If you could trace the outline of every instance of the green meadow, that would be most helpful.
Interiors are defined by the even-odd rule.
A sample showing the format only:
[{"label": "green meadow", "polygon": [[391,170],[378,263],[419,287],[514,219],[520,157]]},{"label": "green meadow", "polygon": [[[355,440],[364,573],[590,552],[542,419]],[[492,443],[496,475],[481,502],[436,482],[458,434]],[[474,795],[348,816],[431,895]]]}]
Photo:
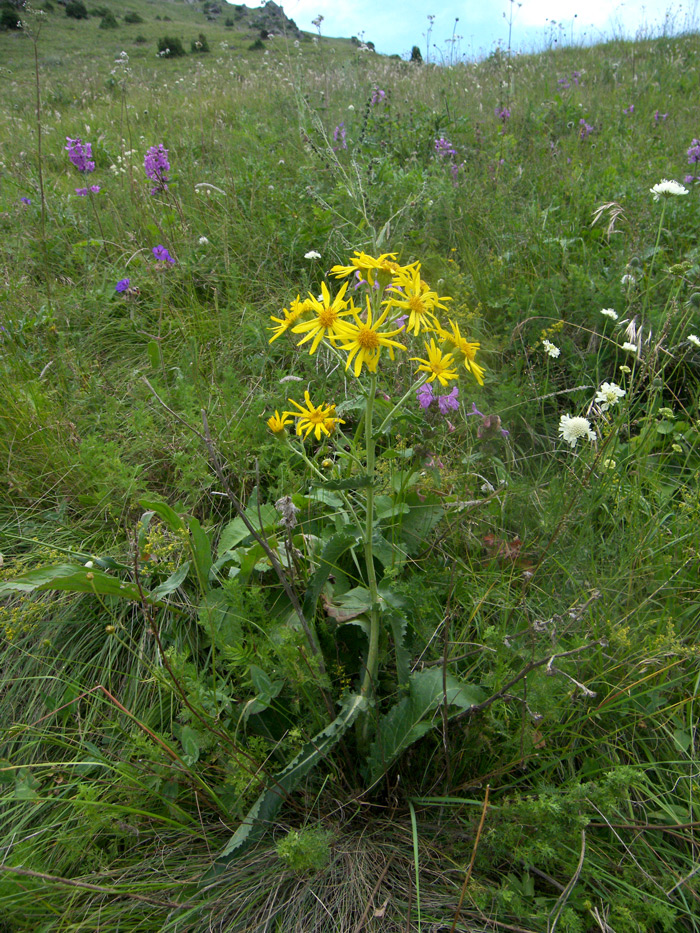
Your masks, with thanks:
[{"label": "green meadow", "polygon": [[0,2],[0,848],[0,933],[361,933],[655,933],[700,930],[698,732],[700,445],[700,151],[698,34],[652,35],[458,62],[454,47],[438,65],[376,55],[361,39],[266,31],[245,7],[160,0],[67,4],[45,0],[38,11]]}]

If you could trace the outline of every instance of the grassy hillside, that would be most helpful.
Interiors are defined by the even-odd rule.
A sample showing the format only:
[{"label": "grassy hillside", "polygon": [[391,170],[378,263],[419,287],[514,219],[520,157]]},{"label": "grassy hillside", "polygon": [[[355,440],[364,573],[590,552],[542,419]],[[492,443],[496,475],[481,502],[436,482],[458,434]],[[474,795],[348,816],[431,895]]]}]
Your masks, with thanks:
[{"label": "grassy hillside", "polygon": [[[266,38],[207,20],[199,5],[134,0],[75,21],[56,3],[44,17],[22,13],[24,29],[0,31],[0,552],[0,723],[0,931],[220,931],[498,930],[636,933],[698,929],[696,745],[700,334],[698,35],[620,42],[437,68],[377,56],[348,40]],[[158,41],[181,39],[184,56],[158,55]]]}]

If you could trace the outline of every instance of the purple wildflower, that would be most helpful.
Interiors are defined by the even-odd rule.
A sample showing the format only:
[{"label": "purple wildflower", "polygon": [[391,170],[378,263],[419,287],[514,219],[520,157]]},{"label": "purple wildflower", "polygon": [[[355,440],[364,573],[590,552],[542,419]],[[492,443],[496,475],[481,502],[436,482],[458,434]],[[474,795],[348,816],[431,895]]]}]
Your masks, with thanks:
[{"label": "purple wildflower", "polygon": [[341,149],[347,149],[346,134],[346,130],[343,122],[335,127],[333,137],[334,141],[340,144],[333,147],[334,151]]},{"label": "purple wildflower", "polygon": [[434,147],[436,152],[439,156],[454,156],[457,154],[450,141],[443,137],[435,139],[435,143]]},{"label": "purple wildflower", "polygon": [[87,196],[91,193],[96,195],[102,189],[97,185],[93,185],[88,188],[76,188],[75,191],[77,196],[83,197]]},{"label": "purple wildflower", "polygon": [[577,71],[573,71],[571,75],[571,78],[573,82],[576,86],[579,86],[579,79],[581,76],[581,72]]},{"label": "purple wildflower", "polygon": [[510,119],[511,115],[510,109],[506,107],[499,107],[497,106],[494,111],[496,117],[504,124]]},{"label": "purple wildflower", "polygon": [[428,409],[433,401],[434,401],[433,388],[431,383],[426,383],[418,388],[417,395],[418,403],[422,409]]},{"label": "purple wildflower", "polygon": [[375,86],[373,90],[372,95],[370,101],[370,106],[374,107],[377,104],[382,101],[386,98],[386,92],[383,90]]},{"label": "purple wildflower", "polygon": [[687,184],[691,184],[696,180],[696,176],[695,176],[691,174],[687,174],[684,178],[684,183]]},{"label": "purple wildflower", "polygon": [[628,115],[632,115],[634,112],[634,104],[630,104],[627,108],[623,109],[623,114]]},{"label": "purple wildflower", "polygon": [[696,139],[693,139],[690,146],[687,151],[687,155],[688,163],[692,164],[700,162],[700,140]]},{"label": "purple wildflower", "polygon": [[173,264],[175,264],[176,261],[171,255],[166,247],[160,244],[152,248],[152,252],[156,260]]},{"label": "purple wildflower", "polygon": [[27,197],[24,196],[20,198],[20,202],[26,205],[31,205],[31,200]]},{"label": "purple wildflower", "polygon": [[581,118],[579,121],[580,130],[579,133],[580,140],[582,141],[586,140],[589,135],[594,131],[594,127],[588,123],[585,119]]},{"label": "purple wildflower", "polygon": [[558,83],[562,88],[563,89],[569,89],[571,85],[566,77],[565,77],[558,79]]},{"label": "purple wildflower", "polygon": [[455,386],[450,393],[446,395],[442,395],[438,397],[438,403],[441,414],[446,415],[449,410],[458,410],[459,406],[458,396],[459,392],[459,388]]},{"label": "purple wildflower", "polygon": [[91,143],[83,143],[80,138],[74,138],[66,137],[68,145],[64,148],[68,151],[70,160],[77,170],[83,173],[92,173],[95,169],[95,163],[92,159]]},{"label": "purple wildflower", "polygon": [[477,416],[482,418],[485,417],[478,409],[475,403],[472,401],[472,411],[467,413],[467,417],[472,416]]},{"label": "purple wildflower", "polygon": [[130,284],[130,278],[125,278],[116,283],[115,291],[119,293],[123,293],[129,290]]},{"label": "purple wildflower", "polygon": [[668,116],[668,113],[661,114],[657,108],[654,114],[654,121],[657,126],[659,122],[665,122]]},{"label": "purple wildflower", "polygon": [[167,190],[169,180],[166,173],[170,170],[170,164],[168,158],[168,150],[164,148],[163,143],[157,146],[153,146],[149,148],[144,158],[144,167],[146,175],[149,179],[155,183],[150,193],[153,195]]}]

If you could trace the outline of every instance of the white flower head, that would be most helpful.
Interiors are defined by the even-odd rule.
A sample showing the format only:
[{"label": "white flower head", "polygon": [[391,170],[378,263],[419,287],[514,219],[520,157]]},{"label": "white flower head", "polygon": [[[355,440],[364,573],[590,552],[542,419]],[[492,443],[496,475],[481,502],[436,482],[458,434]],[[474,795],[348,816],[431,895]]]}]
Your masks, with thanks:
[{"label": "white flower head", "polygon": [[688,342],[696,347],[700,348],[700,338],[695,334],[689,334],[687,338]]},{"label": "white flower head", "polygon": [[560,356],[561,350],[548,339],[544,339],[542,343],[544,350],[547,355],[552,358],[557,358]]},{"label": "white flower head", "polygon": [[622,276],[620,281],[622,285],[632,285],[636,283],[636,278],[632,273],[627,273]]},{"label": "white flower head", "polygon": [[596,434],[592,429],[589,421],[583,417],[572,416],[565,414],[561,416],[558,430],[563,440],[567,442],[572,448],[576,446],[578,439],[582,437],[586,437],[592,441],[596,441]]},{"label": "white flower head", "polygon": [[311,250],[305,254],[304,258],[309,259],[321,259],[321,254],[315,250]]},{"label": "white flower head", "polygon": [[689,192],[684,186],[674,180],[662,179],[661,182],[653,186],[650,190],[656,202],[662,197],[678,196],[687,195]]},{"label": "white flower head", "polygon": [[626,395],[626,391],[615,383],[603,382],[596,395],[595,401],[599,405],[601,412],[604,412],[618,403],[619,399]]},{"label": "white flower head", "polygon": [[631,353],[638,354],[639,350],[636,344],[631,342],[626,341],[622,344],[621,349]]},{"label": "white flower head", "polygon": [[614,321],[618,320],[618,315],[613,308],[603,308],[600,312],[602,315],[607,317]]},{"label": "white flower head", "polygon": [[613,470],[616,468],[617,464],[615,460],[610,458],[606,458],[608,459],[603,460],[603,467],[608,470]]},{"label": "white flower head", "polygon": [[198,240],[199,245],[208,245],[210,241],[208,239],[206,236],[200,236]]}]

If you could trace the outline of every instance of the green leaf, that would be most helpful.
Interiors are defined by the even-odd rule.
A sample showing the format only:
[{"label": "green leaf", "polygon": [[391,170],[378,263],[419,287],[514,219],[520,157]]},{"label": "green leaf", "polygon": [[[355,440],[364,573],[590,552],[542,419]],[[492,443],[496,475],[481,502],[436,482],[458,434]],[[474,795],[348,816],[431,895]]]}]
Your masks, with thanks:
[{"label": "green leaf", "polygon": [[182,519],[170,506],[163,502],[153,502],[146,500],[138,500],[141,507],[151,511],[156,514],[161,518],[171,531],[182,531],[187,527]]},{"label": "green leaf", "polygon": [[241,644],[243,639],[240,621],[229,603],[225,592],[221,589],[215,589],[206,594],[199,607],[198,614],[198,622],[208,634],[213,644],[222,651]]},{"label": "green leaf", "polygon": [[268,788],[260,795],[242,823],[218,857],[214,867],[205,877],[205,882],[217,876],[228,862],[240,855],[252,844],[257,841],[270,826],[282,805],[287,794],[291,793],[310,770],[327,755],[360,713],[367,710],[368,700],[360,695],[348,695],[343,699],[341,713],[323,730],[304,746],[297,756],[281,771],[274,775]]},{"label": "green leaf", "polygon": [[340,532],[332,536],[326,543],[321,554],[319,566],[312,576],[304,598],[303,607],[303,613],[307,619],[312,619],[314,615],[318,598],[328,577],[335,569],[341,556],[351,547],[358,543],[358,533]]},{"label": "green leaf", "polygon": [[[0,596],[15,592],[64,591],[79,593],[96,593],[100,595],[113,595],[132,600],[140,601],[141,593],[136,585],[124,582],[99,570],[66,564],[37,569],[4,582],[0,583]],[[144,596],[150,601],[150,594],[144,592]]]},{"label": "green leaf", "polygon": [[373,783],[379,780],[401,753],[432,728],[432,721],[426,717],[447,699],[447,705],[457,708],[451,714],[478,704],[483,698],[482,692],[477,688],[461,684],[453,676],[448,674],[444,685],[442,668],[435,667],[411,675],[409,682],[409,694],[398,702],[395,706],[379,719],[377,737],[370,750],[369,761],[370,778]]},{"label": "green leaf", "polygon": [[151,595],[152,599],[160,599],[176,590],[184,581],[189,571],[190,566],[190,562],[186,561],[172,574],[162,583],[152,590]]},{"label": "green leaf", "polygon": [[398,683],[401,687],[405,687],[409,684],[410,666],[410,653],[406,645],[406,634],[408,626],[408,621],[404,616],[394,610],[390,610],[386,615],[388,619],[394,641],[396,658],[396,667]]},{"label": "green leaf", "polygon": [[191,547],[201,588],[203,592],[207,592],[210,588],[209,583],[209,576],[212,565],[212,556],[210,540],[208,536],[196,518],[190,516],[188,523],[191,536]]},{"label": "green leaf", "polygon": [[158,371],[162,365],[162,360],[160,346],[155,340],[150,340],[147,345],[147,352],[151,368]]},{"label": "green leaf", "polygon": [[363,474],[358,476],[337,480],[331,480],[323,482],[312,483],[312,487],[331,491],[346,490],[365,488],[371,485],[372,481],[370,475]]},{"label": "green leaf", "polygon": [[[254,492],[249,501],[245,511],[246,517],[257,531],[264,535],[272,533],[279,524],[280,515],[272,504],[262,504],[258,515],[256,491]],[[219,540],[217,553],[220,559],[225,552],[230,550],[246,539],[250,537],[251,533],[240,516],[237,516],[224,527]],[[261,516],[263,525],[260,529],[260,520]]]},{"label": "green leaf", "polygon": [[185,756],[185,762],[188,764],[194,764],[198,761],[200,754],[200,741],[197,731],[186,725],[181,728],[180,740]]}]

